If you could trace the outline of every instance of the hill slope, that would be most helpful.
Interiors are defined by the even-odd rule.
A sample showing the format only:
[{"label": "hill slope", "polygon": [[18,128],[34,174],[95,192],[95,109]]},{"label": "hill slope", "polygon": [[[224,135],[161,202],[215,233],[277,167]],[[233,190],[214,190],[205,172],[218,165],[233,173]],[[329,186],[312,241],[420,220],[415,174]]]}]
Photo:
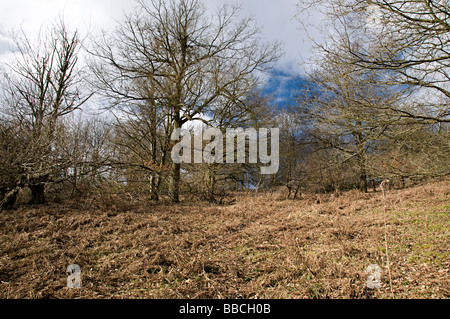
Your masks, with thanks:
[{"label": "hill slope", "polygon": [[[337,196],[331,195],[311,195],[295,201],[286,200],[279,194],[236,194],[236,204],[227,206],[212,206],[208,204],[188,201],[180,205],[152,205],[140,203],[118,203],[106,205],[79,203],[22,208],[0,213],[0,298],[280,298],[450,298],[449,272],[450,264],[450,180],[445,180],[405,190],[388,191],[385,202],[381,193],[365,194],[354,191]],[[67,289],[65,270],[69,264],[79,264],[82,272],[82,289]],[[381,271],[381,289],[368,289],[366,268],[372,264],[379,264]]]}]

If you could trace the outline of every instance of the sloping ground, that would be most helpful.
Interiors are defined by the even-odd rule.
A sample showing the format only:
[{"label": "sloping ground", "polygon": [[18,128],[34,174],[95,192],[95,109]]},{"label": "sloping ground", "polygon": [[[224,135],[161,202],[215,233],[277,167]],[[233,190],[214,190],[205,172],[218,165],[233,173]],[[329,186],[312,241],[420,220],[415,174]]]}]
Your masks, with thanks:
[{"label": "sloping ground", "polygon": [[[449,270],[450,266],[450,180],[445,180],[405,190],[388,192],[384,201],[381,193],[363,194],[356,191],[346,193],[338,197],[330,195],[311,195],[295,201],[285,200],[279,194],[258,194],[236,195],[236,204],[227,206],[212,206],[205,203],[189,202],[179,205],[152,205],[140,203],[120,203],[105,205],[78,203],[23,208],[0,213],[0,298],[392,298],[450,298]],[[82,289],[66,288],[66,267],[71,264],[79,264],[82,272]],[[372,264],[377,264],[382,268],[380,289],[368,289],[366,268]]]}]

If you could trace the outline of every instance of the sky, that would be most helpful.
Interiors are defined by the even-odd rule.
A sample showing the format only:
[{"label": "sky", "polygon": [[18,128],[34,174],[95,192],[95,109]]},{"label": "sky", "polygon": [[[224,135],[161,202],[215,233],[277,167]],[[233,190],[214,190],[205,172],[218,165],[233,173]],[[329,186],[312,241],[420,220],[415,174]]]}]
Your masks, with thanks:
[{"label": "sky", "polygon": [[[0,59],[10,52],[11,42],[9,35],[12,29],[23,28],[27,34],[38,30],[43,24],[53,22],[59,15],[63,16],[70,27],[75,27],[82,32],[113,28],[116,22],[121,20],[125,12],[129,12],[137,3],[133,0],[0,0]],[[279,101],[286,99],[292,95],[294,84],[303,73],[302,61],[308,60],[311,55],[311,42],[296,16],[298,0],[204,0],[209,9],[225,2],[242,3],[242,15],[254,17],[257,23],[261,27],[263,39],[269,41],[280,41],[284,44],[285,55],[278,63],[274,71],[265,84],[267,91],[274,93]],[[307,19],[314,21],[314,17],[299,17],[303,22]]]}]

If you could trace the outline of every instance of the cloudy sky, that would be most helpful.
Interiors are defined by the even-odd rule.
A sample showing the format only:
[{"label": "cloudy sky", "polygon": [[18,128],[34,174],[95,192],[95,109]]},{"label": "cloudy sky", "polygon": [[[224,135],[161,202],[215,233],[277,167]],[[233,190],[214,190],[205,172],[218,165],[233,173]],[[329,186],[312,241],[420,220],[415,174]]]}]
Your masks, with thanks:
[{"label": "cloudy sky", "polygon": [[[114,26],[116,20],[120,20],[124,12],[129,11],[137,4],[134,0],[0,0],[0,56],[8,53],[11,44],[9,38],[10,31],[21,27],[28,33],[38,30],[42,24],[54,21],[57,16],[62,14],[71,27],[76,27],[83,32],[87,30],[95,31],[104,28],[110,28]],[[279,92],[285,91],[293,84],[289,82],[303,72],[301,61],[309,58],[311,51],[311,45],[305,32],[300,29],[300,24],[295,15],[297,11],[297,0],[239,0],[242,5],[243,14],[253,16],[261,27],[264,39],[282,41],[287,55],[278,64],[271,81],[271,86],[279,86]],[[205,0],[208,7],[213,8],[218,4],[225,2],[237,2],[230,0]],[[301,17],[303,21],[309,17]]]}]

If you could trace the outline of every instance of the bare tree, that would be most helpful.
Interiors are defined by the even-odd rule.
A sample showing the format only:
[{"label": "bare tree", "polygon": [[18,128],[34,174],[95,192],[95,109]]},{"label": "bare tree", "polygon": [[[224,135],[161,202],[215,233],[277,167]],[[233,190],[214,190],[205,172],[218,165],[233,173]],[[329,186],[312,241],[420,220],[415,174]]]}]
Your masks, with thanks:
[{"label": "bare tree", "polygon": [[450,56],[448,49],[450,38],[450,7],[447,0],[336,0],[321,0],[317,1],[299,0],[300,10],[307,10],[312,7],[319,8],[327,15],[330,32],[325,44],[320,44],[321,48],[342,64],[352,65],[357,70],[383,70],[376,82],[394,86],[405,94],[405,103],[388,106],[404,118],[413,122],[420,121],[427,124],[449,122],[450,110],[448,100],[450,96],[449,76]]},{"label": "bare tree", "polygon": [[[65,116],[80,108],[91,96],[83,91],[82,86],[83,77],[78,64],[78,56],[81,44],[78,32],[70,32],[62,20],[46,30],[41,31],[36,41],[31,41],[23,31],[15,34],[15,58],[13,62],[3,65],[2,94],[3,92],[2,107],[4,119],[17,127],[17,133],[22,140],[24,149],[15,162],[15,183],[29,186],[32,192],[32,203],[45,203],[44,189],[45,184],[58,176],[63,162],[55,151],[55,144],[61,119]],[[8,143],[14,143],[13,139]]]},{"label": "bare tree", "polygon": [[372,84],[379,73],[371,71],[358,72],[354,71],[351,65],[335,63],[332,56],[324,55],[322,62],[310,79],[314,84],[311,89],[300,96],[299,101],[300,108],[298,113],[302,120],[304,129],[321,142],[322,146],[333,148],[346,155],[343,161],[355,160],[357,164],[359,177],[359,187],[361,191],[367,192],[368,171],[370,164],[367,160],[367,156],[373,149],[376,143],[392,125],[399,121],[398,116],[387,111],[390,106],[398,102],[398,94],[394,91],[380,85]]},{"label": "bare tree", "polygon": [[63,161],[60,166],[61,168],[60,181],[68,182],[72,184],[74,191],[78,191],[78,185],[82,182],[86,187],[97,181],[100,181],[107,178],[107,173],[111,168],[111,162],[115,156],[115,147],[113,143],[113,130],[107,119],[94,115],[72,114],[71,116],[66,116],[59,127],[55,142],[53,153],[57,153],[59,157]]},{"label": "bare tree", "polygon": [[[230,189],[238,183],[242,186],[249,183],[254,188],[260,187],[264,177],[260,173],[257,164],[248,162],[243,163],[228,163],[225,165],[218,163],[210,163],[187,165],[184,168],[192,180],[190,184],[200,191],[203,198],[213,202],[221,202],[215,197],[224,195],[226,189]],[[225,136],[228,129],[256,129],[270,127],[274,123],[273,118],[274,112],[269,105],[270,99],[264,95],[257,89],[247,93],[239,104],[232,100],[227,101],[216,109],[212,118],[208,123],[208,128],[212,127],[218,129]],[[234,137],[233,145],[234,158],[240,151],[244,154],[246,159],[249,159],[250,137],[246,136],[245,144],[238,144]],[[222,162],[226,164],[228,155],[227,144],[231,142],[224,139],[222,147]],[[201,150],[211,141],[204,141]]]},{"label": "bare tree", "polygon": [[[92,67],[96,75],[97,83],[107,97],[113,98],[117,105],[125,105],[131,101],[150,101],[145,105],[155,105],[164,115],[169,135],[175,129],[180,128],[189,121],[198,120],[203,121],[206,114],[212,113],[227,101],[238,101],[254,87],[257,80],[255,72],[263,70],[278,58],[280,52],[277,44],[262,44],[258,39],[258,30],[251,19],[238,20],[239,8],[235,6],[224,6],[218,9],[215,15],[208,16],[205,6],[200,0],[140,1],[135,12],[126,16],[124,22],[118,26],[115,34],[111,36],[104,35],[97,43],[92,53],[101,60]],[[174,203],[179,201],[180,164],[171,163],[169,197]],[[141,88],[144,83],[148,92],[152,92],[151,96],[143,95]]]},{"label": "bare tree", "polygon": [[310,141],[309,137],[306,132],[302,128],[294,106],[291,109],[279,111],[276,118],[277,124],[279,126],[281,134],[280,138],[281,158],[279,179],[282,184],[285,185],[288,190],[287,198],[290,199],[292,194],[295,200],[302,186],[305,186],[305,163],[307,156],[307,151]]},{"label": "bare tree", "polygon": [[153,107],[149,107],[150,113],[144,113],[145,108],[140,108],[138,113],[131,112],[127,112],[127,116],[123,119],[117,118],[114,127],[115,135],[114,142],[116,146],[116,150],[115,157],[111,158],[111,164],[117,167],[121,167],[127,171],[127,184],[140,183],[144,180],[147,180],[149,184],[148,190],[150,194],[150,200],[159,200],[159,192],[163,181],[167,175],[169,150],[170,146],[170,137],[164,124],[157,120],[160,118],[153,112]]}]

